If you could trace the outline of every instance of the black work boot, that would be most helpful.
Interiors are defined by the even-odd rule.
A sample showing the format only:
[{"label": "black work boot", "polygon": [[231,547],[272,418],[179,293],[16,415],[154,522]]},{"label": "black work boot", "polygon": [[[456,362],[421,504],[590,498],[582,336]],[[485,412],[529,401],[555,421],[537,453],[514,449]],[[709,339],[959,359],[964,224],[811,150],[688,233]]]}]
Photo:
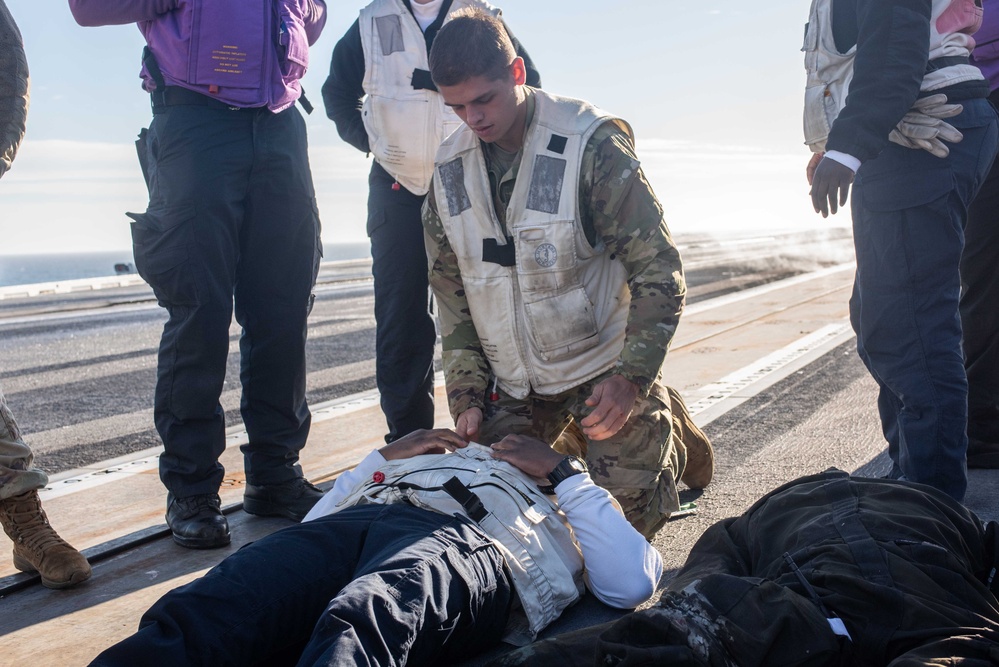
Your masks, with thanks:
[{"label": "black work boot", "polygon": [[323,492],[303,477],[298,477],[283,483],[270,485],[254,485],[247,482],[244,493],[244,511],[255,516],[276,516],[301,521],[322,496]]},{"label": "black work boot", "polygon": [[221,502],[218,494],[202,494],[181,498],[168,494],[168,506],[166,514],[166,520],[172,532],[174,541],[181,546],[196,549],[206,549],[222,547],[230,543],[230,533],[227,520],[221,510]]}]

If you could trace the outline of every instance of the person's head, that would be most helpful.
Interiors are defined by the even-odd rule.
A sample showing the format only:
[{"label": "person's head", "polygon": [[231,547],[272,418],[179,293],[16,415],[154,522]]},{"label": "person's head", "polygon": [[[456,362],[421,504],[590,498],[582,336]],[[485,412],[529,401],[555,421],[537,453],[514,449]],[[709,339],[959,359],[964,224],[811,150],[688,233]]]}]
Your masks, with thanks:
[{"label": "person's head", "polygon": [[526,80],[526,69],[523,60],[517,56],[511,41],[502,22],[491,14],[478,10],[462,10],[443,26],[434,40],[429,59],[431,75],[446,104],[484,141],[497,143],[504,149],[518,149],[522,139],[525,114],[523,86]]}]

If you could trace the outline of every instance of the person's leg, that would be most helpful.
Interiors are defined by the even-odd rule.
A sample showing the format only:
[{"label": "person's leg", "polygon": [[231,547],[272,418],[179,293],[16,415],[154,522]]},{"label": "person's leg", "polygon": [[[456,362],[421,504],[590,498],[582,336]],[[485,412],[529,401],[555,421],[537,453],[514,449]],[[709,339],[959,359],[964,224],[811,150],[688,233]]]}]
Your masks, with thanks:
[{"label": "person's leg", "polygon": [[898,415],[899,450],[897,464],[906,479],[933,485],[959,500],[964,497],[967,481],[965,464],[967,409],[967,383],[961,349],[961,331],[958,309],[960,282],[958,268],[963,247],[963,229],[967,206],[981,182],[996,150],[996,114],[969,101],[963,114],[953,120],[966,136],[945,160],[891,144],[876,159],[864,164],[858,173],[853,194],[854,235],[857,254],[857,286],[861,295],[857,317],[858,335],[873,373],[902,405]]},{"label": "person's leg", "polygon": [[332,600],[317,624],[299,663],[301,667],[316,665],[445,665],[468,657],[503,638],[513,592],[502,555],[488,536],[468,521],[398,504],[394,522],[376,521],[371,528],[354,580]]},{"label": "person's leg", "polygon": [[[985,182],[969,208],[965,234],[965,245],[960,267],[962,286],[960,305],[965,359],[969,387],[968,456],[968,467],[999,468],[999,307],[999,272],[995,269],[999,261],[999,160],[993,165]],[[993,99],[999,102],[999,94],[993,93]]]},{"label": "person's leg", "polygon": [[151,666],[202,665],[209,666],[267,664],[269,656],[291,652],[304,646],[328,602],[353,579],[375,521],[385,521],[382,505],[352,508],[314,521],[290,526],[245,546],[197,580],[169,592],[141,616],[138,632],[105,651],[92,663],[101,667],[145,665]]},{"label": "person's leg", "polygon": [[28,572],[37,571],[46,587],[59,589],[73,586],[91,577],[91,568],[85,557],[60,537],[51,526],[40,502],[38,491],[47,484],[48,478],[44,471],[32,467],[32,452],[22,439],[17,425],[0,387],[0,524],[13,542],[13,561],[17,569]]},{"label": "person's leg", "polygon": [[220,400],[226,374],[238,240],[253,153],[251,116],[247,113],[197,106],[175,106],[156,109],[145,143],[149,206],[144,214],[133,214],[132,237],[136,267],[169,315],[160,343],[153,418],[165,448],[160,460],[160,477],[168,492],[167,519],[177,543],[190,548],[212,548],[229,544],[229,531],[217,494],[224,472],[218,460],[225,447],[225,416]]},{"label": "person's leg", "polygon": [[43,488],[49,482],[45,472],[32,466],[33,455],[31,450],[21,437],[19,428],[8,406],[1,387],[0,390],[0,500]]},{"label": "person's leg", "polygon": [[[234,293],[237,322],[242,326],[240,378],[242,386],[241,414],[248,433],[248,443],[242,446],[248,486],[262,487],[293,483],[302,475],[297,458],[309,435],[311,417],[306,400],[306,352],[307,322],[321,249],[319,242],[319,221],[308,158],[305,122],[295,106],[277,114],[264,111],[252,115],[254,157],[246,197],[245,221],[239,231],[239,255]],[[311,491],[292,514],[300,519],[321,494]],[[270,499],[280,504],[280,497]]]},{"label": "person's leg", "polygon": [[[647,396],[639,398],[628,421],[613,437],[603,441],[589,440],[586,459],[592,479],[610,492],[620,504],[627,518],[637,530],[650,540],[679,506],[676,483],[681,471],[677,448],[673,444],[673,425],[666,388],[658,385]],[[592,394],[593,386],[607,376],[599,376],[565,395],[565,406],[579,422],[591,411],[584,401]]]},{"label": "person's leg", "polygon": [[155,424],[166,448],[160,459],[160,477],[171,495],[178,498],[217,493],[224,473],[217,459],[224,449],[225,418],[219,400],[224,383],[232,309],[232,294],[238,250],[238,236],[252,155],[251,128],[245,114],[194,106],[173,106],[158,111],[154,116],[147,138],[150,200],[146,213],[132,215],[133,249],[138,272],[152,287],[159,302],[169,313],[160,343],[155,401]]},{"label": "person's leg", "polygon": [[376,379],[382,407],[388,426],[386,441],[390,442],[418,429],[433,427],[434,419],[434,356],[436,330],[432,314],[421,213],[424,196],[416,196],[400,186],[393,191],[393,179],[375,162],[369,176],[368,216],[367,229],[371,244],[375,299],[376,337]]},{"label": "person's leg", "polygon": [[878,400],[877,404],[884,437],[888,444],[888,452],[891,463],[891,468],[885,477],[892,479],[900,479],[903,475],[898,463],[899,459],[899,432],[898,419],[901,408],[901,404],[895,395],[878,377],[873,367],[864,345],[864,339],[861,333],[860,320],[863,298],[859,285],[859,278],[855,278],[855,282],[849,304],[850,319],[852,327],[857,335],[856,347],[858,355],[879,387]]}]

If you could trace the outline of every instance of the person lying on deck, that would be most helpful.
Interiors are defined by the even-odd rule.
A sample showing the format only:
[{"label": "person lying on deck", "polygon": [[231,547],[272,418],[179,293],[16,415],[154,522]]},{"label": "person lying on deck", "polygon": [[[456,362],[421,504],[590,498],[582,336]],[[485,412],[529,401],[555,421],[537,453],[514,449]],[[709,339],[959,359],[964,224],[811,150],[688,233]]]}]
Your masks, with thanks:
[{"label": "person lying on deck", "polygon": [[611,495],[592,481],[582,459],[564,455],[530,436],[510,435],[489,447],[468,443],[451,430],[420,430],[370,453],[356,468],[341,475],[301,524],[287,527],[237,551],[201,578],[167,593],[142,616],[138,632],[100,654],[92,664],[105,666],[297,664],[301,665],[436,664],[463,659],[501,640],[525,645],[588,589],[601,601],[616,608],[632,608],[652,598],[663,570],[661,556],[627,521]]},{"label": "person lying on deck", "polygon": [[794,666],[986,667],[999,664],[999,559],[999,523],[983,524],[976,515],[934,487],[905,481],[855,478],[834,469],[787,483],[759,500],[741,516],[725,519],[710,527],[693,547],[682,570],[667,584],[659,604],[604,626],[591,627],[524,647],[488,664],[494,667],[571,665],[703,667]]}]

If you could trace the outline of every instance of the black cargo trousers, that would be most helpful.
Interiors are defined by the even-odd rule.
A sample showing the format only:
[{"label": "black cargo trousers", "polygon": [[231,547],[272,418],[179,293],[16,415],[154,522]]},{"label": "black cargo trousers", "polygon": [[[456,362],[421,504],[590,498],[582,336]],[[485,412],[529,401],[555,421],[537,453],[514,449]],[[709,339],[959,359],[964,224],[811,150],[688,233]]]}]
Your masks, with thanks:
[{"label": "black cargo trousers", "polygon": [[138,272],[151,285],[160,304],[168,311],[159,349],[154,421],[166,449],[160,460],[160,476],[167,489],[178,497],[217,492],[225,473],[218,459],[225,447],[225,415],[219,400],[224,388],[233,311],[242,331],[239,337],[241,394],[240,411],[250,440],[243,448],[248,483],[278,484],[301,474],[297,457],[308,436],[311,416],[305,399],[307,318],[321,253],[320,226],[308,158],[305,122],[294,106],[275,114],[266,109],[233,109],[208,98],[200,105],[196,94],[184,90],[177,103],[154,105],[154,117],[147,134],[140,137],[139,147],[151,200],[145,214],[131,214],[134,257]]},{"label": "black cargo trousers", "polygon": [[[698,540],[677,577],[670,582],[658,606],[629,615],[613,623],[572,633],[533,645],[495,661],[498,665],[598,664],[627,666],[667,664],[675,666],[877,666],[956,665],[976,667],[999,664],[999,603],[985,583],[996,562],[997,535],[995,522],[986,530],[971,512],[932,487],[905,482],[851,478],[838,470],[793,481],[764,497],[741,516],[716,523]],[[836,634],[832,627],[841,623],[850,637]]]},{"label": "black cargo trousers", "polygon": [[376,329],[376,378],[382,409],[389,427],[385,442],[391,442],[415,430],[434,427],[434,362],[436,338],[421,213],[425,195],[415,195],[399,185],[377,162],[373,162],[369,177],[367,233],[370,240],[373,265]]},{"label": "black cargo trousers", "polygon": [[[969,448],[969,466],[996,467],[999,455],[983,456],[974,461],[976,451],[984,445],[999,446],[999,308],[995,307],[999,299],[999,188],[999,160],[997,160],[968,210],[968,217],[965,229],[965,243],[960,266],[962,289],[960,305],[964,355],[969,387],[969,411],[968,426]],[[989,100],[999,110],[999,91],[993,91]]]}]

